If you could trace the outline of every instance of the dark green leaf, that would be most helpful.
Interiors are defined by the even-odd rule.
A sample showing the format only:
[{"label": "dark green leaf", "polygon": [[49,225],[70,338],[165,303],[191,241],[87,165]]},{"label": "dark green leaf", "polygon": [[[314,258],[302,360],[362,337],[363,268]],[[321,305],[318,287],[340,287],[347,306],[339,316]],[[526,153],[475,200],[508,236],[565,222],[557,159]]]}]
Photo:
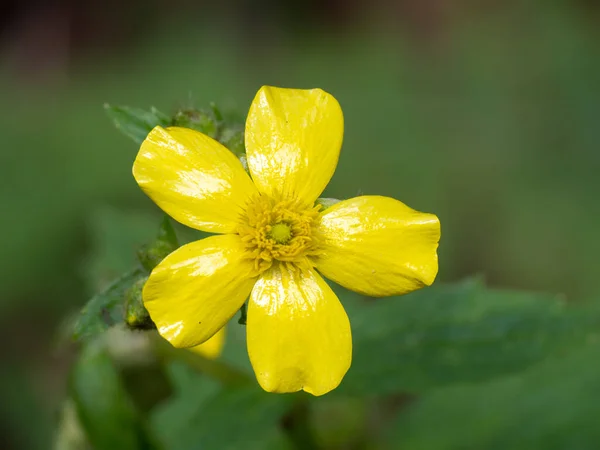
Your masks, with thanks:
[{"label": "dark green leaf", "polygon": [[204,449],[208,450],[249,449],[287,449],[287,443],[280,427],[281,418],[289,411],[293,397],[265,393],[259,387],[254,385],[235,388],[221,389],[216,382],[177,363],[170,368],[179,392],[171,402],[163,406],[154,416],[153,425],[162,438],[165,446],[171,450]]},{"label": "dark green leaf", "polygon": [[106,289],[93,297],[82,310],[73,327],[73,338],[77,340],[90,338],[104,331],[114,324],[123,320],[123,306],[125,298],[125,294],[130,287],[146,275],[142,268],[136,268],[115,281]]},{"label": "dark green leaf", "polygon": [[204,408],[195,416],[186,433],[182,434],[182,449],[191,448],[196,443],[201,443],[203,448],[207,449],[232,450],[243,448],[261,449],[273,446],[281,437],[280,423],[282,418],[290,408],[292,401],[292,396],[275,395],[264,392],[257,386],[250,386],[221,391],[205,403]]},{"label": "dark green leaf", "polygon": [[486,384],[442,389],[426,396],[418,403],[398,417],[391,427],[388,440],[390,449],[423,450],[593,450],[600,448],[600,428],[597,423],[600,412],[600,346],[595,343],[579,348],[568,356],[553,358],[519,375]]},{"label": "dark green leaf", "polygon": [[355,448],[356,442],[364,442],[368,431],[368,422],[370,418],[368,414],[367,403],[363,398],[335,396],[325,396],[312,399],[310,403],[309,429],[315,440],[321,444],[320,448],[335,449]]},{"label": "dark green leaf", "polygon": [[354,346],[352,366],[337,392],[355,394],[415,393],[444,385],[488,380],[506,374],[517,372],[588,337],[599,321],[598,316],[583,314],[578,308],[569,308],[562,300],[549,295],[488,289],[475,280],[453,285],[439,285],[421,290],[403,297],[368,300],[347,292],[340,293],[351,319]]},{"label": "dark green leaf", "polygon": [[123,386],[120,376],[112,361],[101,343],[97,341],[85,346],[78,360],[74,365],[70,381],[70,392],[75,404],[80,421],[86,432],[87,437],[95,450],[139,450],[156,448],[150,441],[145,432],[139,415]]},{"label": "dark green leaf", "polygon": [[219,382],[206,375],[196,372],[183,363],[176,361],[165,365],[173,387],[174,393],[171,399],[161,405],[153,412],[151,421],[158,436],[167,448],[176,450],[182,432],[186,432],[196,415],[200,413],[209,399],[218,393],[221,388]]},{"label": "dark green leaf", "polygon": [[125,106],[112,106],[106,103],[104,107],[109,117],[114,123],[117,128],[137,144],[141,144],[151,130],[156,126],[169,126],[170,118],[153,107],[149,111],[137,108],[133,108]]}]

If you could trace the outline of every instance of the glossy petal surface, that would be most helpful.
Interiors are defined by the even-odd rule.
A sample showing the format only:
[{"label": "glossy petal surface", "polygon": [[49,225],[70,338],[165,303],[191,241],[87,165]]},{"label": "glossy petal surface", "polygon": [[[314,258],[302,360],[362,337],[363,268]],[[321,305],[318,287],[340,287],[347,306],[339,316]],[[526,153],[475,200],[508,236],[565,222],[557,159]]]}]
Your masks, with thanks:
[{"label": "glossy petal surface", "polygon": [[144,191],[159,207],[176,220],[188,226],[205,231],[219,233],[235,232],[238,223],[238,219],[249,198],[257,192],[251,180],[236,156],[215,140],[194,130],[176,127],[165,129],[157,127],[151,131],[141,147],[133,167],[133,173],[137,182]]},{"label": "glossy petal surface", "polygon": [[244,258],[241,240],[237,235],[223,235],[209,237],[183,246],[172,253],[153,270],[143,290],[144,303],[158,329],[159,333],[175,347],[191,347],[203,343],[215,334],[241,307],[255,283],[252,261]]},{"label": "glossy petal surface", "polygon": [[318,232],[324,239],[321,247],[324,253],[315,260],[317,269],[325,276],[351,290],[371,296],[387,296],[404,294],[432,283],[437,275],[438,267],[437,249],[440,236],[440,226],[438,218],[434,215],[416,211],[397,200],[388,197],[376,196],[362,196],[339,202],[321,213]]},{"label": "glossy petal surface", "polygon": [[191,351],[200,355],[208,359],[216,359],[221,355],[223,348],[225,344],[226,332],[226,327],[222,327],[218,332],[205,342],[199,345],[190,348],[190,352]]},{"label": "glossy petal surface", "polygon": [[251,292],[247,316],[247,342],[250,359],[260,385],[268,392],[292,392],[303,390],[315,395],[322,395],[337,387],[350,366],[352,349],[350,325],[347,315],[335,294],[322,278],[313,270],[302,272],[290,269],[284,265],[275,265],[262,275]]},{"label": "glossy petal surface", "polygon": [[259,190],[272,196],[280,194],[285,198],[297,198],[311,205],[322,192],[333,175],[337,164],[343,136],[343,115],[337,100],[329,94],[319,89],[305,90],[262,87],[257,94],[250,108],[246,124],[245,136],[248,166],[253,179]]}]

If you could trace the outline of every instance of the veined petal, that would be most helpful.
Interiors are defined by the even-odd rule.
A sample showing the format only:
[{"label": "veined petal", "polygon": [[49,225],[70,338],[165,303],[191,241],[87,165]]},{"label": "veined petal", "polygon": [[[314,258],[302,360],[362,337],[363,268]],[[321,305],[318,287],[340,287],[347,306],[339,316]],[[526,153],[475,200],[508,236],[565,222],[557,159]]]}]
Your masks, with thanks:
[{"label": "veined petal", "polygon": [[238,225],[239,217],[249,198],[254,195],[257,191],[238,158],[231,152],[215,140],[199,132],[190,129],[175,127],[164,129],[156,126],[142,144],[133,167],[133,174],[140,187],[159,207],[176,220],[190,227],[209,232],[222,233],[234,232]]},{"label": "veined petal", "polygon": [[166,257],[152,272],[143,290],[144,303],[160,334],[175,347],[193,347],[208,340],[239,310],[250,292],[256,280],[252,261],[244,258],[242,242],[238,235],[221,235],[206,238],[183,246]]},{"label": "veined petal", "polygon": [[208,359],[214,359],[218,358],[221,354],[225,343],[226,333],[226,326],[224,326],[215,334],[209,339],[205,342],[199,345],[190,348],[189,350],[202,356]]},{"label": "veined petal", "polygon": [[274,196],[281,195],[285,198],[297,198],[311,204],[318,198],[330,180],[336,168],[343,137],[343,115],[337,100],[329,94],[319,89],[306,90],[277,88],[264,86],[259,90],[250,108],[246,123],[245,138],[248,166],[254,182],[261,192]]},{"label": "veined petal", "polygon": [[440,223],[435,215],[415,211],[401,202],[392,198],[379,196],[362,196],[339,202],[322,212],[317,233],[324,239],[320,249],[324,252],[315,259],[316,268],[326,277],[349,289],[366,295],[378,297],[403,294],[433,283],[438,271],[438,260],[436,251],[440,237]]},{"label": "veined petal", "polygon": [[322,395],[337,387],[350,366],[352,349],[350,325],[347,315],[335,294],[323,279],[313,269],[302,272],[282,264],[278,264],[262,274],[251,293],[247,315],[247,342],[250,359],[259,383],[268,392],[292,392],[304,390],[314,395]]}]

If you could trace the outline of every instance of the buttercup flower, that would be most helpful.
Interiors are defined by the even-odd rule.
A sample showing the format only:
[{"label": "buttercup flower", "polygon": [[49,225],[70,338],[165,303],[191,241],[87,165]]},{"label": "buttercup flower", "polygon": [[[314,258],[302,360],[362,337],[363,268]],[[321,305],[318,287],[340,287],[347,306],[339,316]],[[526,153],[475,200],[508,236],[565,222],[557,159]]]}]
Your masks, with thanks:
[{"label": "buttercup flower", "polygon": [[173,252],[154,269],[143,291],[144,303],[161,335],[176,347],[193,347],[209,339],[233,317],[249,296],[247,315],[247,344],[250,359],[260,386],[273,393],[303,390],[318,396],[337,387],[350,366],[352,350],[350,323],[341,303],[321,275],[357,292],[374,297],[403,294],[433,283],[437,272],[437,248],[441,229],[436,215],[417,212],[395,199],[378,196],[362,196],[339,202],[323,211],[315,202],[334,174],[341,148],[343,132],[343,114],[337,101],[321,89],[303,90],[262,87],[253,101],[246,121],[245,138],[249,176],[236,156],[212,138],[190,129],[155,127],[143,143],[133,167],[133,175],[146,194],[173,219],[193,228],[219,234],[186,245]]}]

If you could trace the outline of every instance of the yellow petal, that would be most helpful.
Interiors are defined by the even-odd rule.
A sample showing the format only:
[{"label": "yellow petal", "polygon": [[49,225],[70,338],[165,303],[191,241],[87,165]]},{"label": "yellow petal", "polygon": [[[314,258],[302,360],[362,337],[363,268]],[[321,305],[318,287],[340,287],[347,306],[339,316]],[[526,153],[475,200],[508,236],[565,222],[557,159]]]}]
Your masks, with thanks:
[{"label": "yellow petal", "polygon": [[208,340],[202,344],[190,348],[190,352],[191,351],[200,355],[208,359],[214,359],[218,358],[221,354],[225,343],[226,331],[226,327],[222,327],[219,331]]},{"label": "yellow petal", "polygon": [[388,197],[376,196],[362,196],[339,202],[322,212],[317,232],[323,237],[322,247],[323,253],[315,261],[317,269],[326,277],[349,289],[367,295],[377,297],[404,294],[432,283],[437,275],[438,267],[437,249],[440,236],[440,223],[435,215],[415,211],[397,200]]},{"label": "yellow petal", "polygon": [[319,89],[305,90],[262,87],[258,92],[250,108],[246,124],[245,140],[248,166],[254,182],[260,191],[273,196],[282,195],[286,198],[297,198],[312,204],[322,192],[333,175],[337,164],[343,136],[343,116],[340,106],[334,97]]},{"label": "yellow petal", "polygon": [[247,315],[247,342],[250,359],[259,383],[268,392],[292,392],[304,390],[314,395],[322,395],[337,387],[350,366],[352,349],[350,325],[347,315],[335,294],[322,278],[313,270],[301,272],[297,269],[292,270],[284,265],[274,265],[271,269],[263,273],[251,293]]},{"label": "yellow petal", "polygon": [[242,164],[234,154],[212,138],[193,130],[175,127],[164,129],[156,126],[150,133],[142,144],[133,167],[133,174],[137,182],[144,191],[159,207],[176,220],[190,227],[209,232],[222,233],[234,232],[238,225],[238,219],[250,197],[257,192],[250,178],[244,170]]},{"label": "yellow petal", "polygon": [[243,258],[243,248],[241,240],[238,235],[220,235],[206,238],[186,245],[178,249],[165,258],[152,272],[143,290],[144,303],[160,334],[175,347],[191,347],[203,343],[215,334],[241,307],[251,290],[256,280],[253,269],[253,261]]}]

